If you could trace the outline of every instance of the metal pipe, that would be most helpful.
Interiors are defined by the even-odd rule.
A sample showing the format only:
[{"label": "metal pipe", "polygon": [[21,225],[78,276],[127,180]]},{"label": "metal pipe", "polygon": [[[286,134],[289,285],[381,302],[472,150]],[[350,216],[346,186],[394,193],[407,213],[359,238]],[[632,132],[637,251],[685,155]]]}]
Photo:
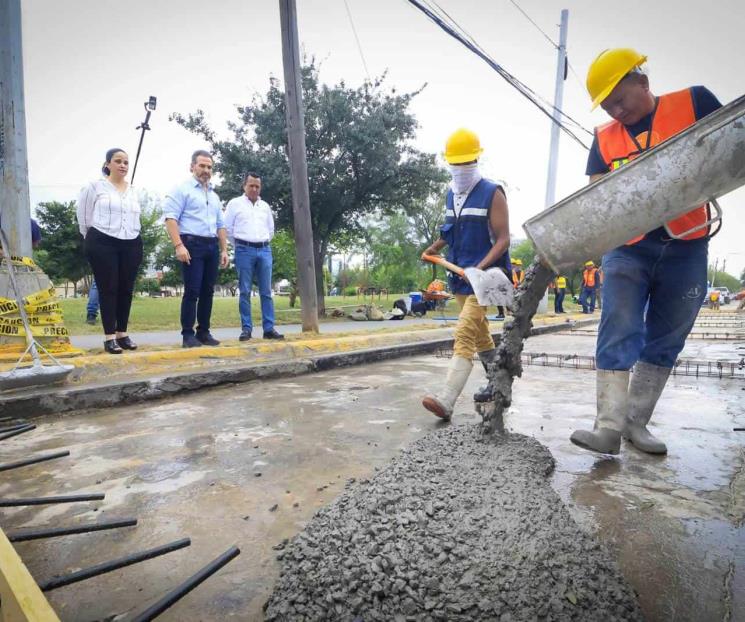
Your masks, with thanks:
[{"label": "metal pipe", "polygon": [[144,561],[190,546],[191,541],[188,537],[164,545],[109,561],[65,575],[53,578],[47,581],[39,583],[41,591],[49,591],[113,571],[131,565]]},{"label": "metal pipe", "polygon": [[133,526],[137,525],[137,519],[130,518],[105,521],[101,521],[97,523],[90,523],[86,525],[81,525],[57,528],[51,528],[39,529],[35,528],[20,530],[7,534],[9,542],[19,542],[31,540],[85,533]]},{"label": "metal pipe", "polygon": [[154,619],[173,605],[204,581],[240,554],[240,550],[236,546],[232,546],[224,553],[201,569],[200,571],[172,590],[143,612],[135,617],[131,622],[148,622]]},{"label": "metal pipe", "polygon": [[8,426],[1,428],[0,429],[0,433],[2,433],[18,429],[30,425],[29,423],[25,422],[24,423],[20,423],[12,425],[13,426]]},{"label": "metal pipe", "polygon": [[644,234],[706,202],[721,196],[745,184],[745,95],[737,99],[668,140],[527,221],[523,226],[541,258],[558,274],[582,264],[589,257],[598,257],[638,235]]},{"label": "metal pipe", "polygon": [[105,493],[92,493],[90,494],[85,494],[61,496],[56,496],[32,498],[0,499],[0,507],[6,507],[29,506],[53,504],[103,500],[105,497]]},{"label": "metal pipe", "polygon": [[63,451],[55,452],[50,454],[46,454],[25,460],[7,463],[0,463],[0,471],[4,471],[38,463],[71,455],[68,449]]},{"label": "metal pipe", "polygon": [[6,432],[6,433],[0,435],[0,441],[22,434],[26,432],[34,430],[37,427],[34,425],[26,425],[15,430]]}]

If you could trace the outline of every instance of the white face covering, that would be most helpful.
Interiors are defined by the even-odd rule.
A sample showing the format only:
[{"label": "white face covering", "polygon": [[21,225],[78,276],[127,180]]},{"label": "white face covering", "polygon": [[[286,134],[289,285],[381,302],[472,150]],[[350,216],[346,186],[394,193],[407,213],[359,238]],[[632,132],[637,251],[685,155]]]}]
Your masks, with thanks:
[{"label": "white face covering", "polygon": [[450,185],[452,190],[456,194],[468,193],[482,178],[478,168],[478,162],[460,165],[450,165],[448,166],[452,179]]}]

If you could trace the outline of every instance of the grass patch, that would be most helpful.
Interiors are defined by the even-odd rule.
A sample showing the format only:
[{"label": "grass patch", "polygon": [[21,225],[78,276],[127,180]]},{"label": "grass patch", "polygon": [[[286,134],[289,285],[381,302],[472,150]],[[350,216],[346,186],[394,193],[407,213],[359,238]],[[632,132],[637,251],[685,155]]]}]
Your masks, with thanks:
[{"label": "grass patch", "polygon": [[[133,301],[129,327],[131,332],[180,330],[180,297],[164,298],[137,297]],[[60,300],[64,315],[66,328],[74,335],[97,334],[101,332],[100,320],[92,326],[85,323],[87,298],[81,298],[69,298]],[[212,326],[216,328],[227,327],[240,327],[240,319],[238,311],[238,297],[226,297],[216,296],[213,303]],[[277,325],[288,324],[296,324],[301,322],[301,311],[298,302],[293,310],[289,306],[289,296],[275,296],[274,300],[276,321]],[[337,296],[325,298],[327,310],[343,306],[345,313],[350,313],[356,306],[366,303],[362,298]],[[374,303],[385,310],[391,309],[395,300],[405,296],[392,294],[388,298],[374,299]],[[252,301],[252,316],[254,326],[261,326],[260,300],[256,296]],[[457,317],[459,310],[454,298],[448,302],[444,314],[449,317]],[[582,309],[567,297],[564,304],[566,310],[570,312]],[[553,296],[549,296],[549,311],[553,311]],[[334,322],[335,318],[320,318],[320,322]],[[437,317],[440,312],[429,312],[426,317]],[[494,308],[489,308],[490,315],[496,312]],[[365,301],[370,302],[369,296]]]}]

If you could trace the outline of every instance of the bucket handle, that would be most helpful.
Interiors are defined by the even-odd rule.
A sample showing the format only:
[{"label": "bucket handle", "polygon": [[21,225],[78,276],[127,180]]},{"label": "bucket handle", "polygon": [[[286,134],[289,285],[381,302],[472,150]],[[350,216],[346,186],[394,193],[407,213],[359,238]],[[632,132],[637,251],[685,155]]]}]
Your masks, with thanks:
[{"label": "bucket handle", "polygon": [[716,199],[710,199],[709,202],[714,207],[716,214],[704,223],[696,226],[682,233],[678,234],[673,233],[666,223],[664,227],[667,233],[672,239],[681,240],[693,233],[708,227],[715,223],[720,222],[722,218],[722,211]]}]

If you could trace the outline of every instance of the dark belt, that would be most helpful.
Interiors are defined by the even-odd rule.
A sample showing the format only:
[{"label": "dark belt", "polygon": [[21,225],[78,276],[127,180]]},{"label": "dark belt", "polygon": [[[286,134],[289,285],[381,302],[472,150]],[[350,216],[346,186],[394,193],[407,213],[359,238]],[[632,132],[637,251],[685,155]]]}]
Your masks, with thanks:
[{"label": "dark belt", "polygon": [[258,242],[253,242],[242,240],[236,238],[234,243],[238,246],[246,246],[256,248],[261,248],[265,247],[270,246],[270,241]]},{"label": "dark belt", "polygon": [[191,234],[181,234],[180,237],[183,241],[187,241],[192,240],[206,242],[212,242],[217,241],[217,237],[206,236],[202,236]]}]

